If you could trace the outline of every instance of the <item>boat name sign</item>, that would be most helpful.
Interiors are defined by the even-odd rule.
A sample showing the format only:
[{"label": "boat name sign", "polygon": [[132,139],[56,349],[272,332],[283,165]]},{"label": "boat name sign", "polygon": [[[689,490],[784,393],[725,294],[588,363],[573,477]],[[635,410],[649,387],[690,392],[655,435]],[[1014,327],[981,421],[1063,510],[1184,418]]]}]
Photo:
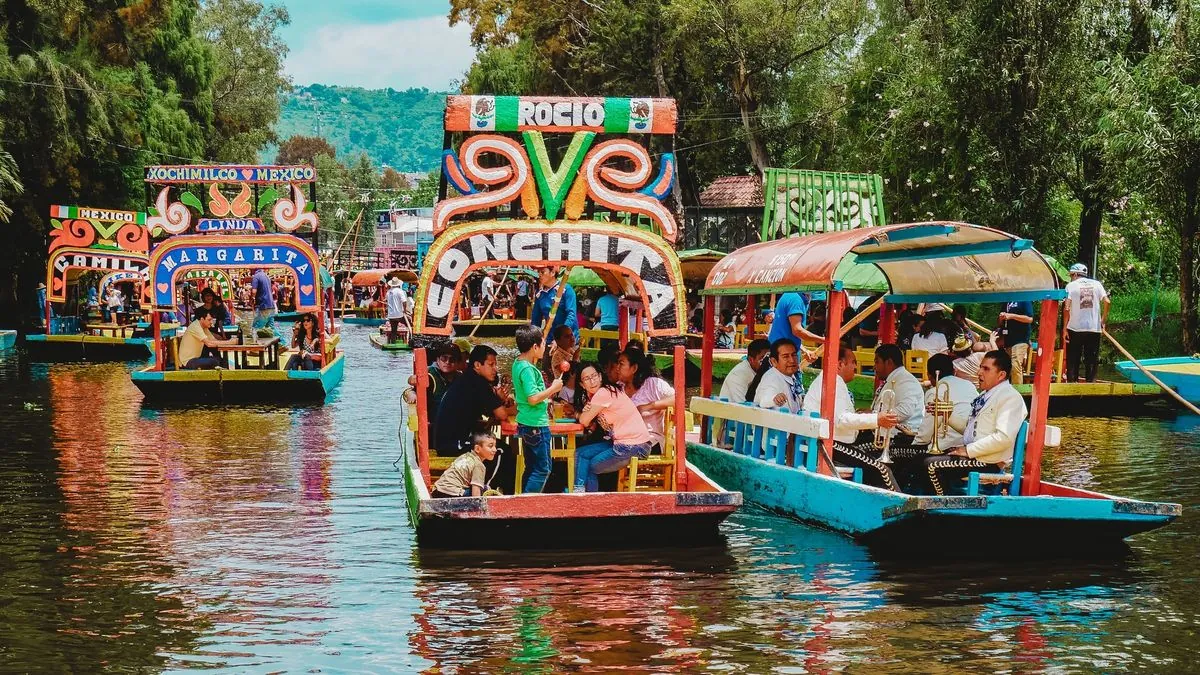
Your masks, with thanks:
[{"label": "boat name sign", "polygon": [[492,261],[512,261],[523,266],[536,266],[540,264],[581,264],[587,266],[618,267],[640,280],[645,290],[649,310],[655,329],[674,329],[678,327],[675,294],[671,284],[666,260],[651,246],[633,237],[602,233],[577,231],[560,233],[538,232],[521,232],[472,235],[454,244],[441,254],[425,302],[425,324],[432,327],[444,327],[454,303],[455,288],[471,268]]}]

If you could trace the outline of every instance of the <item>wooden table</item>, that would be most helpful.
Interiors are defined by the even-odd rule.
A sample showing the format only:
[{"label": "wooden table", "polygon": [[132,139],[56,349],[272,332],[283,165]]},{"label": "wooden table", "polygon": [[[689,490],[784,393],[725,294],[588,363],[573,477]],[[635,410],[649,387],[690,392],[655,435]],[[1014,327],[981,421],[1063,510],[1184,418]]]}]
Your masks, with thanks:
[{"label": "wooden table", "polygon": [[[562,459],[567,462],[568,490],[573,488],[575,480],[575,465],[576,435],[584,432],[584,427],[575,420],[565,421],[556,420],[551,422],[550,428],[551,434],[551,460]],[[517,443],[508,446],[518,448],[516,460],[516,480],[513,494],[521,494],[523,486],[524,461],[523,444]],[[500,427],[501,435],[505,437],[517,437],[517,424],[511,420],[507,420]],[[555,441],[559,438],[563,439],[562,447],[556,447]]]},{"label": "wooden table", "polygon": [[96,335],[126,338],[137,326],[130,324],[106,323],[90,323],[85,327],[89,332]]},{"label": "wooden table", "polygon": [[279,347],[280,341],[278,337],[273,337],[268,339],[241,345],[223,346],[218,349],[224,354],[233,353],[235,369],[249,369],[247,362],[247,355],[259,355],[258,369],[279,369]]}]

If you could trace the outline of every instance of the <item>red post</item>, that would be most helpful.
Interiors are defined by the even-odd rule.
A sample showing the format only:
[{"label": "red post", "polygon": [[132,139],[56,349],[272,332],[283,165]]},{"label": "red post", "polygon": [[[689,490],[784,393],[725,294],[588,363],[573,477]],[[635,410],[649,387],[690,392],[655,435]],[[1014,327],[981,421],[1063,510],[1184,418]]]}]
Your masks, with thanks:
[{"label": "red post", "polygon": [[834,467],[829,464],[833,456],[833,437],[835,426],[836,379],[838,375],[838,356],[841,334],[841,319],[847,300],[845,293],[831,290],[828,295],[825,338],[822,361],[821,417],[829,422],[829,438],[822,440],[824,451],[823,456],[818,456],[818,472],[827,475],[835,475]]},{"label": "red post", "polygon": [[756,338],[757,313],[757,297],[754,295],[746,295],[747,302],[743,319],[746,325],[746,339],[748,343]]},{"label": "red post", "polygon": [[1026,449],[1022,471],[1021,495],[1036,495],[1040,493],[1040,464],[1045,442],[1051,376],[1054,365],[1056,330],[1058,315],[1058,302],[1054,300],[1043,300],[1039,319],[1038,340]]},{"label": "red post", "polygon": [[[713,351],[715,347],[715,311],[718,297],[706,295],[703,299],[704,305],[704,333],[702,337],[701,378],[701,397],[710,398],[713,392]],[[706,421],[701,418],[700,425],[702,441],[706,443],[710,442]]]},{"label": "red post", "polygon": [[877,340],[877,344],[883,344],[887,343],[894,344],[896,341],[896,317],[895,306],[885,301],[880,309],[879,335]]},{"label": "red post", "polygon": [[686,348],[681,345],[676,345],[674,349],[674,372],[675,408],[674,412],[675,476],[675,491],[680,492],[687,490],[686,450],[686,437],[685,422],[687,409],[686,404]]},{"label": "red post", "polygon": [[619,344],[620,348],[624,350],[629,338],[629,309],[626,303],[622,300],[619,304],[618,313],[618,322]]},{"label": "red post", "polygon": [[155,306],[151,304],[151,321],[155,360],[155,370],[160,371],[164,370],[165,353],[166,351],[163,347],[161,331],[161,321],[160,314]]},{"label": "red post", "polygon": [[429,380],[427,353],[426,348],[416,348],[414,352],[414,371],[416,375],[416,403],[418,419],[416,444],[418,464],[427,487],[431,489],[432,485],[429,463],[428,433],[429,429],[427,391]]}]

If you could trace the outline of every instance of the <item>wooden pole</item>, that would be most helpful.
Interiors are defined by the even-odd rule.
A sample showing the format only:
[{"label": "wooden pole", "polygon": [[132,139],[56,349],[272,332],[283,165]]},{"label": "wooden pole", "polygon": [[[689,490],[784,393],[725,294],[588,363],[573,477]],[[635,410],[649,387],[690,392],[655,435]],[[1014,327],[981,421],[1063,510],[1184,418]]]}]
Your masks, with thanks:
[{"label": "wooden pole", "polygon": [[629,339],[629,309],[623,298],[619,301],[618,314],[618,335],[619,345],[621,349],[625,348]]},{"label": "wooden pole", "polygon": [[1020,490],[1022,495],[1036,495],[1040,493],[1040,473],[1042,452],[1044,448],[1048,413],[1049,391],[1054,350],[1055,333],[1057,322],[1058,302],[1054,300],[1042,300],[1034,378],[1030,410],[1029,423]]},{"label": "wooden pole", "polygon": [[688,476],[686,468],[686,454],[687,456],[685,423],[686,417],[686,348],[682,345],[675,345],[674,350],[674,388],[675,392],[674,415],[675,477],[674,483],[676,492],[687,491],[688,483]]},{"label": "wooden pole", "polygon": [[[713,391],[713,354],[715,347],[715,331],[716,327],[715,312],[717,301],[717,296],[705,296],[703,300],[704,304],[704,333],[702,337],[701,380],[701,397],[711,398]],[[700,419],[701,438],[704,443],[710,442],[706,421]]]},{"label": "wooden pole", "polygon": [[[160,371],[164,370],[165,353],[166,351],[163,347],[161,332],[161,325],[159,313],[152,303],[151,320],[155,358],[155,370]],[[175,364],[178,369],[180,364]]]},{"label": "wooden pole", "polygon": [[[468,336],[468,339],[472,339],[479,328],[482,324],[485,318],[491,310],[499,294],[499,290],[495,290],[493,295],[486,309],[481,314],[479,319]],[[508,277],[511,267],[506,267],[502,278],[497,288],[502,288]],[[553,319],[554,313],[552,310],[550,324],[553,325]],[[557,310],[557,298],[553,310]],[[561,299],[561,289],[559,297]]]},{"label": "wooden pole", "polygon": [[427,389],[429,384],[427,353],[426,348],[416,348],[414,352],[414,371],[416,375],[416,403],[418,419],[416,444],[418,465],[428,488],[432,489],[429,461],[428,435],[429,431]]},{"label": "wooden pole", "polygon": [[841,334],[845,334],[852,328],[856,326],[880,308],[883,303],[883,298],[881,297],[860,311],[848,321],[841,326]]},{"label": "wooden pole", "polygon": [[829,422],[829,437],[821,441],[822,452],[818,459],[818,472],[833,477],[836,473],[832,464],[834,436],[836,419],[836,379],[838,375],[838,360],[840,345],[841,329],[840,322],[835,318],[840,318],[846,302],[846,295],[841,292],[829,291],[828,296],[826,321],[827,331],[823,347],[822,370],[821,417]]},{"label": "wooden pole", "polygon": [[1161,388],[1183,406],[1194,414],[1200,415],[1200,409],[1182,397],[1173,389],[1164,383],[1156,376],[1152,372],[1147,369],[1134,357],[1110,334],[1106,330],[1102,332],[1106,338],[1149,379]]}]

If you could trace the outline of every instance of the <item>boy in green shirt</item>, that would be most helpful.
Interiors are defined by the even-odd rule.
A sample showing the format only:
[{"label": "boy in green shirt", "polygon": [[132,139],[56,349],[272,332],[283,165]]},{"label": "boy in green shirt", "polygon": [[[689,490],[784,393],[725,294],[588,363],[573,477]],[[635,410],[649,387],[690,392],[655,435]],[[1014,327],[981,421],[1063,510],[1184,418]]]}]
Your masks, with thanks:
[{"label": "boy in green shirt", "polygon": [[543,490],[551,470],[551,441],[547,401],[560,391],[563,385],[561,375],[545,386],[542,374],[538,366],[545,352],[544,338],[540,329],[532,325],[525,325],[516,329],[516,345],[521,354],[514,362],[512,370],[513,391],[517,406],[516,418],[518,434],[522,440],[526,459],[523,493],[537,493]]}]

